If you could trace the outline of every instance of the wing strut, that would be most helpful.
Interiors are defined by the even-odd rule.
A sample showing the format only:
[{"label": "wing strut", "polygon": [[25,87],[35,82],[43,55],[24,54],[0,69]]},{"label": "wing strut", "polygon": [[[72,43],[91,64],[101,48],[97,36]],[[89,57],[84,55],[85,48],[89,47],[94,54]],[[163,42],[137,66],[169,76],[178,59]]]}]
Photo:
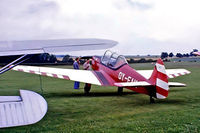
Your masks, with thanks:
[{"label": "wing strut", "polygon": [[33,55],[26,54],[22,56],[13,61],[2,68],[0,70],[0,74],[2,74],[6,72],[19,64],[31,58],[32,56]]}]

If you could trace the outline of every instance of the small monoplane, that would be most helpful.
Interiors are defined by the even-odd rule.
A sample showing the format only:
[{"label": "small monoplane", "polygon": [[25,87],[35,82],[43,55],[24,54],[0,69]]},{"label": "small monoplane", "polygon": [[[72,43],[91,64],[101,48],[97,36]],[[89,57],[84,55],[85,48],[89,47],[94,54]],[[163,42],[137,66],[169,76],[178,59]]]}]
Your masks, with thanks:
[{"label": "small monoplane", "polygon": [[[166,70],[163,62],[160,58],[155,65],[154,70],[135,70],[129,66],[124,56],[114,53],[108,50],[102,57],[96,56],[92,57],[92,70],[77,70],[71,69],[51,68],[47,67],[25,66],[17,66],[13,68],[13,70],[36,74],[69,80],[75,81],[102,86],[113,86],[118,87],[118,92],[122,92],[124,88],[148,95],[150,96],[150,102],[154,102],[154,98],[161,99],[165,99],[168,95],[169,87],[182,87],[187,86],[182,83],[172,82],[168,82],[168,78],[173,78],[191,73],[185,69],[168,69]],[[83,90],[87,93],[89,93],[91,86],[86,86]]]},{"label": "small monoplane", "polygon": [[200,52],[193,52],[194,55],[200,56]]},{"label": "small monoplane", "polygon": [[[46,53],[54,53],[72,51],[89,50],[93,50],[104,49],[112,47],[118,43],[116,41],[101,39],[59,39],[55,40],[39,40],[17,41],[0,41],[0,56],[22,55],[20,57],[12,62],[5,66],[0,69],[0,75],[7,71],[30,58],[35,54]],[[45,99],[40,95],[32,91],[24,90],[20,90],[20,96],[0,96],[0,128],[28,125],[33,124],[41,120],[45,115],[47,111],[47,103]]]}]

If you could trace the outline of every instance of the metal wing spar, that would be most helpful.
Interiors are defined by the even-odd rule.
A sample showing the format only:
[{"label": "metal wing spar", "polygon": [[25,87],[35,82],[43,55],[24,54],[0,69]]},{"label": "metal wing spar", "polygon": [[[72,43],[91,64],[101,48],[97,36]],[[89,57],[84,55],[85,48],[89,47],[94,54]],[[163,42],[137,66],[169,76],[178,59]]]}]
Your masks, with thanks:
[{"label": "metal wing spar", "polygon": [[15,41],[0,41],[0,56],[19,55],[26,54],[30,54],[49,53],[63,52],[72,51],[89,50],[93,50],[104,49],[109,48],[115,46],[118,42],[110,40],[102,39],[55,39],[53,40],[35,40]]}]

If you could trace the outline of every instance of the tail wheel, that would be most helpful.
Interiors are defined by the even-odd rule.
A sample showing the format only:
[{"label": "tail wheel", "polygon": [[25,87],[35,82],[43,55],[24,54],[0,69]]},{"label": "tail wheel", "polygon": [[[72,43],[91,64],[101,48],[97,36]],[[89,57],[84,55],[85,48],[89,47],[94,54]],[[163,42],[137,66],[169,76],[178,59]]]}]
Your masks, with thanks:
[{"label": "tail wheel", "polygon": [[155,103],[155,101],[153,97],[151,95],[150,97],[150,101],[151,105],[153,103]]},{"label": "tail wheel", "polygon": [[91,88],[91,84],[87,84],[86,82],[84,89],[85,94],[89,94]]}]

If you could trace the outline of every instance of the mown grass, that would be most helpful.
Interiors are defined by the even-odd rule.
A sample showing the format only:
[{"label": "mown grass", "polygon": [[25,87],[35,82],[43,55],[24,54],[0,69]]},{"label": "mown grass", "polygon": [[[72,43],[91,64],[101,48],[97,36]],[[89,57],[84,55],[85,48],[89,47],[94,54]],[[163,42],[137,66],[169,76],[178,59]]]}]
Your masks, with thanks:
[{"label": "mown grass", "polygon": [[[92,86],[91,94],[88,96],[83,95],[83,88],[84,84],[81,84],[81,88],[78,90],[73,90],[73,82],[59,79],[55,79],[48,77],[42,77],[42,82],[43,94],[40,88],[39,76],[20,72],[10,71],[0,76],[0,95],[19,95],[19,89],[26,89],[36,91],[44,96],[48,103],[48,111],[45,117],[39,122],[33,125],[1,129],[0,132],[8,132],[13,133],[17,132],[21,133],[26,132],[47,132],[52,133],[59,132],[112,132],[116,133],[121,132],[192,132],[200,132],[200,63],[165,63],[167,68],[185,68],[191,71],[191,74],[173,79],[172,81],[182,82],[187,84],[188,86],[184,88],[171,88],[170,93],[168,98],[164,100],[156,100],[156,104],[149,104],[149,97],[145,95],[136,93],[126,90],[122,96],[120,96],[116,93],[117,89],[114,87],[106,87]],[[132,66],[137,69],[153,69],[153,64],[148,64],[133,64]]]}]

